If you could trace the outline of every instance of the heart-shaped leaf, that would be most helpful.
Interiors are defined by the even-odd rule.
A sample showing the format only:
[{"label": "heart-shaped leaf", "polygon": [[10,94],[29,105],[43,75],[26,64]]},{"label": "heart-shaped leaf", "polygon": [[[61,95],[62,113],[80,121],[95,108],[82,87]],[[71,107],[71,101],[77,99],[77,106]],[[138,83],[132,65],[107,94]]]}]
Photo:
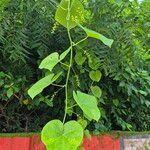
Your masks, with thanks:
[{"label": "heart-shaped leaf", "polygon": [[82,141],[83,137],[83,129],[81,125],[78,122],[74,121],[70,121],[64,124],[59,120],[53,120],[49,122],[44,126],[44,127],[41,134],[41,138],[43,142],[46,146],[47,150],[60,150],[58,149],[65,150],[76,150],[80,145]]},{"label": "heart-shaped leaf", "polygon": [[44,90],[44,88],[45,88],[51,84],[56,80],[58,79],[58,77],[63,73],[61,72],[59,73],[54,76],[54,74],[52,73],[49,75],[48,75],[45,77],[36,82],[28,91],[29,96],[33,99],[33,98]]},{"label": "heart-shaped leaf", "polygon": [[111,47],[114,41],[113,39],[106,38],[105,36],[95,31],[89,29],[80,25],[80,26],[86,33],[88,37],[90,37],[100,40],[106,45],[110,47]]},{"label": "heart-shaped leaf", "polygon": [[100,111],[97,106],[97,100],[94,96],[83,93],[79,91],[75,92],[74,90],[73,95],[73,96],[75,100],[85,114],[86,117],[87,115],[87,119],[91,119],[89,120],[93,119],[97,121],[99,120],[100,116]]},{"label": "heart-shaped leaf", "polygon": [[98,70],[94,71],[90,71],[89,75],[91,79],[92,80],[98,82],[100,81],[102,75],[100,71]]},{"label": "heart-shaped leaf", "polygon": [[69,0],[62,0],[59,6],[58,7],[58,8],[55,15],[55,20],[65,27],[69,29],[73,28],[79,24],[77,23],[81,23],[84,19],[84,8],[82,4],[79,0],[70,0],[70,15],[68,15],[68,9],[69,11],[68,6]]},{"label": "heart-shaped leaf", "polygon": [[100,98],[102,94],[102,90],[97,86],[91,86],[91,90],[94,96],[98,98]]}]

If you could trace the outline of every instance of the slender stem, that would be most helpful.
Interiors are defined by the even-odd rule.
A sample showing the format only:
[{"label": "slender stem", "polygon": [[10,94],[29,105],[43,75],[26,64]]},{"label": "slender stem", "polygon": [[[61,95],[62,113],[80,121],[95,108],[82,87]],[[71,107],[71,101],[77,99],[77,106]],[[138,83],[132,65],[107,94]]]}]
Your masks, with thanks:
[{"label": "slender stem", "polygon": [[59,63],[65,66],[69,67],[69,65],[61,62]]},{"label": "slender stem", "polygon": [[76,106],[78,106],[78,104],[75,104],[71,106],[66,109],[70,109]]},{"label": "slender stem", "polygon": [[73,44],[73,46],[75,46],[81,43],[87,39],[88,37],[89,36],[86,37],[82,39],[76,43]]},{"label": "slender stem", "polygon": [[68,105],[68,85],[71,69],[72,65],[73,51],[73,42],[71,36],[69,27],[70,13],[70,0],[68,2],[68,15],[66,19],[67,19],[67,29],[68,35],[70,42],[70,61],[67,75],[65,87],[65,98],[66,96],[65,101],[65,112],[63,120],[63,125],[65,122],[67,113]]},{"label": "slender stem", "polygon": [[61,85],[55,84],[50,84],[57,87],[63,87],[61,88],[65,87],[65,85]]},{"label": "slender stem", "polygon": [[[71,45],[70,57],[70,62],[67,75],[65,87],[65,94],[66,98],[65,103],[65,113],[63,121],[64,124],[66,118],[68,106],[68,84],[71,70],[72,62],[73,52],[73,48],[72,47]],[[70,31],[68,29],[68,35],[70,40],[70,44],[72,45],[72,40],[70,35]]]}]

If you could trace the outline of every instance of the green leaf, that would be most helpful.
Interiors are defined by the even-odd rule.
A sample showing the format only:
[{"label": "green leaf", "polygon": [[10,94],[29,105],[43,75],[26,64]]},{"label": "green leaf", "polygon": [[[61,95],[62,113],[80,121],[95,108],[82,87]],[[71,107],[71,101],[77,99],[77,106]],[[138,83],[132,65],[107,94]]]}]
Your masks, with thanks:
[{"label": "green leaf", "polygon": [[117,108],[119,105],[119,100],[118,99],[114,99],[113,102],[113,103]]},{"label": "green leaf", "polygon": [[42,61],[40,65],[39,66],[40,69],[44,69],[42,68],[47,69],[50,71],[52,71],[52,70],[60,61],[64,59],[69,52],[70,50],[70,48],[67,49],[67,50],[63,52],[59,57],[59,54],[56,52],[55,52],[49,55],[44,59]]},{"label": "green leaf", "polygon": [[71,48],[69,48],[61,54],[59,59],[60,61],[64,59],[70,51]]},{"label": "green leaf", "polygon": [[1,71],[0,74],[0,78],[3,78],[7,75],[5,73]]},{"label": "green leaf", "polygon": [[73,28],[79,24],[77,23],[81,23],[84,19],[84,8],[82,4],[79,0],[71,0],[70,11],[70,16],[69,18],[68,11],[68,4],[70,2],[66,0],[62,0],[59,6],[58,7],[58,8],[55,15],[55,20],[65,27],[69,29]]},{"label": "green leaf", "polygon": [[102,75],[100,71],[98,70],[94,71],[90,71],[89,76],[91,79],[92,80],[98,82],[100,81]]},{"label": "green leaf", "polygon": [[50,85],[53,81],[54,82],[53,78],[54,76],[53,72],[52,74],[48,75],[45,77],[41,79],[32,86],[28,91],[29,96],[33,99],[34,97],[43,91],[43,89]]},{"label": "green leaf", "polygon": [[56,81],[62,74],[63,72],[62,71],[58,73],[53,77],[52,82]]},{"label": "green leaf", "polygon": [[142,90],[139,90],[139,93],[145,96],[147,96],[148,93]]},{"label": "green leaf", "polygon": [[53,53],[48,56],[43,60],[42,61],[39,67],[40,69],[44,69],[42,68],[47,69],[50,70],[51,72],[54,67],[59,61],[59,54],[56,52]]},{"label": "green leaf", "polygon": [[78,65],[83,66],[81,65],[85,62],[86,58],[87,57],[82,56],[82,52],[77,52],[75,56],[75,61]]},{"label": "green leaf", "polygon": [[7,91],[7,97],[10,98],[13,94],[13,89],[11,88],[10,87]]},{"label": "green leaf", "polygon": [[83,93],[79,91],[75,92],[74,90],[73,95],[73,96],[76,102],[80,107],[85,114],[85,117],[86,115],[88,120],[88,118],[93,119],[97,121],[99,120],[100,116],[100,111],[97,106],[97,100],[94,96]]},{"label": "green leaf", "polygon": [[106,45],[110,47],[111,47],[114,41],[115,40],[107,38],[101,34],[97,32],[84,27],[80,25],[80,26],[86,33],[88,37],[90,37],[100,40]]},{"label": "green leaf", "polygon": [[91,57],[88,61],[88,64],[91,69],[96,70],[100,67],[100,59],[96,57],[92,58]]},{"label": "green leaf", "polygon": [[94,96],[98,98],[100,98],[102,94],[102,90],[97,86],[91,86],[91,90]]},{"label": "green leaf", "polygon": [[47,150],[59,150],[61,147],[61,150],[76,150],[78,146],[80,146],[81,143],[83,138],[83,129],[81,125],[78,122],[74,121],[70,121],[64,124],[59,120],[53,120],[49,122],[44,126],[44,127],[41,134],[41,138],[43,142],[46,146]]}]

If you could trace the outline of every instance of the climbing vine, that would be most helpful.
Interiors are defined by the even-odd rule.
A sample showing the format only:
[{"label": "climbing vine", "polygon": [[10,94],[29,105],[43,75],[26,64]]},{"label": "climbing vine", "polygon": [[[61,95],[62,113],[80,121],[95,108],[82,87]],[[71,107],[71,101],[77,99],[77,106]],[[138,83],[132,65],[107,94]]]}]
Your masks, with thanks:
[{"label": "climbing vine", "polygon": [[[99,70],[95,69],[89,72],[89,77],[91,78],[92,82],[91,86],[89,87],[92,93],[86,92],[86,94],[82,88],[77,89],[73,87],[71,95],[76,103],[69,107],[68,102],[70,96],[70,92],[69,79],[72,78],[71,70],[74,62],[74,58],[78,65],[85,61],[85,56],[83,56],[81,52],[77,54],[78,56],[73,57],[74,53],[79,45],[90,37],[90,38],[94,38],[99,40],[103,42],[107,46],[111,47],[113,40],[107,38],[101,34],[95,31],[89,29],[81,25],[84,21],[85,10],[82,4],[79,0],[62,0],[59,5],[56,12],[55,17],[56,21],[67,29],[68,36],[70,45],[69,48],[62,53],[55,52],[46,57],[40,64],[39,67],[41,69],[45,69],[49,72],[41,79],[32,86],[28,91],[28,93],[32,99],[42,92],[45,88],[51,85],[55,86],[60,87],[60,90],[56,92],[56,93],[63,89],[65,90],[65,105],[64,116],[61,120],[55,119],[57,120],[52,120],[45,125],[42,131],[41,137],[43,142],[46,146],[47,150],[57,150],[61,147],[62,150],[75,150],[79,147],[83,140],[84,130],[86,126],[85,122],[83,126],[83,121],[89,120],[89,121],[93,120],[98,121],[101,115],[100,111],[97,105],[97,99],[101,96],[102,92],[99,86],[92,86],[93,82],[98,82],[101,78],[102,74]],[[70,109],[75,107],[79,107],[82,111],[84,115],[82,122],[73,120],[67,122],[66,119],[68,113]],[[76,42],[74,42],[72,38],[71,31],[74,27],[79,27],[84,31],[86,36],[82,39]],[[66,84],[62,85],[57,84],[57,80],[61,77],[63,78],[63,72],[61,71],[57,73],[54,73],[54,67],[60,64],[66,67],[66,72],[67,71],[66,75],[64,79]],[[67,63],[64,61],[68,55],[69,57],[69,62]],[[75,75],[77,81],[80,82],[77,75]],[[81,116],[80,113],[74,113],[78,116]],[[90,60],[90,64],[92,65],[92,60]]]}]

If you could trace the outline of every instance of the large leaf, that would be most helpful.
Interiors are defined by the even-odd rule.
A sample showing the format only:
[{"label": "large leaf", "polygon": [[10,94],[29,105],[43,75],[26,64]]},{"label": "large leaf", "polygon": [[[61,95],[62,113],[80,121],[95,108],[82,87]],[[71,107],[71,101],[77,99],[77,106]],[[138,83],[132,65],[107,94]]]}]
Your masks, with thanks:
[{"label": "large leaf", "polygon": [[74,121],[70,121],[63,125],[63,123],[59,120],[53,120],[49,122],[48,122],[44,127],[41,134],[41,138],[43,142],[46,146],[47,150],[60,150],[58,149],[65,150],[76,150],[78,146],[80,146],[81,143],[83,138],[83,129],[81,125],[78,122]]},{"label": "large leaf", "polygon": [[106,45],[110,47],[111,47],[114,41],[115,40],[107,38],[101,34],[97,32],[84,27],[80,25],[80,26],[86,33],[88,37],[90,37],[100,40]]},{"label": "large leaf", "polygon": [[74,90],[73,95],[73,96],[75,100],[80,107],[83,111],[85,113],[85,117],[86,115],[88,120],[88,118],[93,119],[97,121],[98,121],[100,117],[100,111],[97,106],[97,100],[94,96],[83,93],[79,91],[75,92]]},{"label": "large leaf", "polygon": [[56,52],[55,52],[51,54],[44,59],[41,63],[39,67],[40,69],[44,69],[42,68],[47,69],[51,71],[52,71],[52,70],[54,67],[59,61],[59,54]]},{"label": "large leaf", "polygon": [[36,82],[28,91],[29,96],[33,99],[33,98],[44,90],[44,88],[45,88],[51,84],[56,80],[57,80],[57,79],[61,74],[63,72],[58,73],[58,74],[54,76],[53,72],[52,74],[48,75],[45,77]]},{"label": "large leaf", "polygon": [[[69,1],[67,0],[62,0],[59,6],[58,7],[58,8],[55,15],[55,20],[65,27],[70,29],[73,28],[79,24],[77,23],[81,23],[84,19],[84,8],[82,4],[79,0],[70,0],[71,4],[70,11],[70,16],[68,16],[68,5]],[[67,25],[68,23],[68,27]]]}]

